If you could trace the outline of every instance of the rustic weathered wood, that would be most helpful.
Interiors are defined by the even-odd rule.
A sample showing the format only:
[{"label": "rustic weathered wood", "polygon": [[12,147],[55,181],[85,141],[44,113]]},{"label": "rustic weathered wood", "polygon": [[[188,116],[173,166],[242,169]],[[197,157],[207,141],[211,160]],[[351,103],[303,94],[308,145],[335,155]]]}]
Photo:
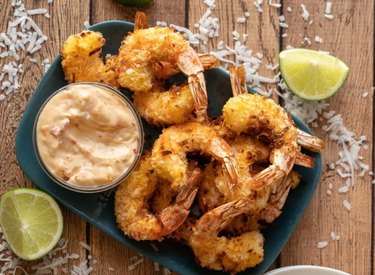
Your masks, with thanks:
[{"label": "rustic weathered wood", "polygon": [[[307,48],[326,50],[343,60],[350,68],[349,78],[341,91],[329,100],[330,105],[329,110],[334,110],[342,114],[347,127],[359,136],[366,135],[369,141],[369,149],[363,153],[366,162],[371,166],[373,111],[372,103],[373,69],[373,28],[374,24],[373,1],[333,1],[333,7],[332,14],[336,17],[331,21],[324,17],[325,2],[321,1],[304,1],[307,9],[311,14],[308,22],[304,22],[301,15],[302,11],[300,5],[303,1],[284,0],[284,14],[290,27],[284,30],[289,36],[282,41],[284,47],[289,44],[295,47],[301,47],[301,42],[305,36],[312,40],[312,45]],[[307,264],[322,265],[341,269],[352,274],[369,274],[374,271],[371,267],[371,225],[371,201],[372,197],[371,188],[371,179],[367,176],[363,178],[356,177],[356,184],[353,190],[346,194],[339,194],[337,190],[343,184],[343,180],[333,171],[325,170],[319,188],[315,194],[313,200],[293,236],[282,253],[281,258],[281,265]],[[329,143],[327,136],[317,130],[318,135],[325,138],[327,146],[324,155],[325,163],[336,162],[338,149],[335,144]],[[328,247],[320,250],[316,248],[317,241],[329,241]],[[350,213],[343,206],[343,199],[349,200],[353,208]],[[341,236],[340,241],[332,241],[330,235],[331,230]],[[327,196],[326,191],[330,182],[333,186],[333,196]],[[323,44],[313,42],[316,35],[323,38]],[[293,13],[285,11],[288,6],[292,7]],[[362,95],[365,91],[370,94],[365,99]],[[313,20],[311,26],[309,20]]]},{"label": "rustic weathered wood", "polygon": [[134,18],[136,11],[144,11],[149,19],[150,25],[155,25],[156,21],[164,21],[168,23],[172,23],[177,24],[183,26],[185,23],[185,0],[171,1],[154,1],[151,5],[144,7],[127,7],[118,3],[113,0],[91,0],[91,24],[108,20],[126,20],[130,22],[134,22]]},{"label": "rustic weathered wood", "polygon": [[[0,102],[0,194],[14,187],[29,186],[33,186],[20,169],[16,160],[15,153],[15,136],[19,121],[31,95],[44,73],[44,69],[41,65],[43,59],[49,58],[52,61],[59,52],[61,42],[65,40],[70,34],[78,32],[83,29],[83,24],[84,18],[89,18],[89,0],[78,1],[68,0],[55,0],[52,5],[48,5],[46,1],[36,1],[28,0],[24,2],[27,9],[40,8],[44,8],[48,9],[51,16],[50,20],[42,15],[32,16],[37,24],[49,39],[43,46],[41,50],[31,56],[37,59],[38,64],[31,63],[23,54],[21,57],[20,63],[24,64],[25,71],[20,78],[20,83],[21,87],[18,93],[8,96],[4,101]],[[67,249],[68,253],[76,253],[80,255],[81,259],[85,259],[86,253],[79,245],[79,241],[86,242],[86,223],[76,215],[69,211],[63,208],[64,222],[64,228],[63,237],[70,241]],[[0,32],[6,31],[9,17],[13,12],[10,0],[0,1],[0,16],[2,19],[0,22]],[[33,262],[23,262],[22,265],[31,273],[30,267],[38,262]],[[1,67],[12,59],[0,59],[0,69]],[[70,270],[77,261],[70,261],[67,267]]]},{"label": "rustic weathered wood", "polygon": [[[93,266],[94,270],[92,274],[105,274],[109,273],[109,267],[114,268],[113,274],[159,274],[163,271],[163,267],[160,267],[160,272],[155,271],[154,263],[146,257],[141,264],[137,265],[134,270],[130,271],[127,268],[134,262],[131,258],[138,255],[135,251],[117,242],[92,226],[90,226],[90,235],[89,240],[92,247],[92,253],[93,259],[97,259],[101,262]],[[145,12],[149,19],[150,26],[155,25],[156,21],[165,21],[183,26],[185,23],[185,0],[167,1],[156,1],[150,6],[142,9],[125,7],[111,0],[92,0],[91,19],[91,23],[95,23],[110,20],[119,19],[134,22],[134,15],[137,10],[141,10]]]}]

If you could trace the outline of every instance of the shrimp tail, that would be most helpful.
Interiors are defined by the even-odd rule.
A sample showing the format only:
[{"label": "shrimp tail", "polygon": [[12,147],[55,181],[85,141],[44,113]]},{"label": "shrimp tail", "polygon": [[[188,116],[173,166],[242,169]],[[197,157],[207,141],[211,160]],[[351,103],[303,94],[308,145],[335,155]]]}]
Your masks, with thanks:
[{"label": "shrimp tail", "polygon": [[268,206],[261,212],[260,217],[260,218],[268,223],[272,223],[281,213],[281,209],[282,209],[284,205],[290,190],[290,186],[288,186],[282,191],[278,191],[277,195],[271,199]]},{"label": "shrimp tail", "polygon": [[217,160],[223,163],[223,169],[224,175],[227,179],[227,181],[231,190],[238,184],[238,172],[236,166],[236,160],[235,160],[233,152],[230,146],[223,139],[219,138],[211,140],[210,144],[211,150],[216,158],[217,158]]},{"label": "shrimp tail", "polygon": [[193,202],[198,191],[198,184],[202,177],[201,169],[196,168],[189,176],[189,182],[187,186],[177,195],[175,203],[161,211],[159,218],[163,226],[162,236],[168,235],[176,230],[180,225],[184,223],[190,212],[190,208]]},{"label": "shrimp tail", "polygon": [[245,199],[238,199],[240,200],[235,200],[220,206],[207,212],[200,218],[196,224],[196,229],[199,231],[218,232],[222,230],[231,222],[233,218],[246,211],[247,211],[252,201]]},{"label": "shrimp tail", "polygon": [[205,121],[208,119],[207,113],[208,99],[206,89],[205,79],[203,73],[204,69],[196,52],[190,47],[186,51],[179,55],[177,65],[184,74],[188,76],[188,80],[189,86],[193,95],[196,109],[197,116]]},{"label": "shrimp tail", "polygon": [[144,29],[148,28],[148,19],[145,13],[143,12],[137,11],[135,15],[134,27],[134,31],[141,30],[139,29]]},{"label": "shrimp tail", "polygon": [[298,129],[298,144],[307,149],[314,152],[322,152],[324,148],[324,144],[323,140],[322,140],[303,131]]},{"label": "shrimp tail", "polygon": [[215,57],[209,54],[199,54],[198,56],[202,65],[204,69],[204,70],[208,70],[213,68],[216,67],[220,66],[220,61]]},{"label": "shrimp tail", "polygon": [[295,164],[301,166],[308,168],[310,168],[314,167],[315,159],[300,152],[296,154]]},{"label": "shrimp tail", "polygon": [[244,66],[240,66],[234,67],[232,64],[229,68],[230,76],[230,81],[233,95],[236,96],[241,95],[239,94],[244,94],[248,93],[246,82],[246,72]]},{"label": "shrimp tail", "polygon": [[188,81],[190,89],[193,94],[193,95],[196,111],[197,118],[203,121],[208,121],[207,108],[208,104],[208,100],[206,92],[206,87],[203,73],[201,72],[200,72],[196,75],[191,75],[188,77]]},{"label": "shrimp tail", "polygon": [[251,189],[258,190],[263,188],[267,186],[271,186],[275,183],[277,183],[281,180],[285,178],[286,174],[286,173],[274,165],[270,166],[259,173],[251,180],[252,184],[250,185]]}]

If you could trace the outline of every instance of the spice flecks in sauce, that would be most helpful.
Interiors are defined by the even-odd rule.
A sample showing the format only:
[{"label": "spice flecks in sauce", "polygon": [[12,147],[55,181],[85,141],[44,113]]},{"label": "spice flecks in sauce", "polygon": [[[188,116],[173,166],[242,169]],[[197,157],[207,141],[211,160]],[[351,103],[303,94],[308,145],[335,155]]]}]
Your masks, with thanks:
[{"label": "spice flecks in sauce", "polygon": [[52,97],[42,110],[37,123],[37,144],[40,156],[44,164],[56,177],[78,186],[90,187],[106,185],[116,180],[130,168],[136,157],[133,149],[139,147],[140,135],[135,116],[123,100],[117,95],[99,86],[84,84],[77,84],[69,86]]}]

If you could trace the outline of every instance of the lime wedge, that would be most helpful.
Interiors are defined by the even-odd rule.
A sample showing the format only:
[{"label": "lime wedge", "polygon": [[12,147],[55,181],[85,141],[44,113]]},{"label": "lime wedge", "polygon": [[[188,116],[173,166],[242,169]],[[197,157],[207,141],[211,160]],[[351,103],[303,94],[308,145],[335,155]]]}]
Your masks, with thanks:
[{"label": "lime wedge", "polygon": [[61,211],[58,205],[51,196],[39,190],[26,188],[17,188],[9,191],[2,195],[0,202],[0,225],[6,240],[15,254],[19,257],[26,260],[33,260],[41,257],[48,253],[57,243],[61,236],[63,227],[63,220]]},{"label": "lime wedge", "polygon": [[298,96],[304,99],[311,100],[322,100],[331,96],[339,90],[347,77],[349,70],[348,66],[340,60],[326,53],[312,50],[302,49],[292,49],[283,51],[279,55],[279,62],[281,75],[289,89]]}]

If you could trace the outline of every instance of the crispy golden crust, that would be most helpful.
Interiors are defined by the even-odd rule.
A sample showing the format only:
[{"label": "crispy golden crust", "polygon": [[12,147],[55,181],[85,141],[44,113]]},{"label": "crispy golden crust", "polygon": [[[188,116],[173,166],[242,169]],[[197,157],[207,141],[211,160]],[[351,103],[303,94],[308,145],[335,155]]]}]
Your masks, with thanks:
[{"label": "crispy golden crust", "polygon": [[89,81],[90,82],[100,82],[115,87],[119,87],[117,80],[117,76],[115,72],[111,67],[113,66],[113,56],[107,64],[104,64],[102,57],[102,48],[105,44],[105,40],[100,32],[84,31],[82,33],[70,36],[63,44],[61,53],[62,59],[62,65],[66,79],[69,83]]},{"label": "crispy golden crust", "polygon": [[230,238],[223,236],[219,237],[218,234],[236,217],[249,210],[250,204],[249,200],[238,200],[227,203],[207,212],[200,218],[193,228],[193,232],[189,239],[189,245],[193,250],[198,262],[203,266],[211,269],[228,271],[234,273],[242,271],[249,267],[259,264],[263,259],[264,253],[263,249],[264,239],[259,230],[243,233],[241,235]]},{"label": "crispy golden crust", "polygon": [[174,124],[179,124],[193,118],[192,115],[195,109],[194,106],[194,100],[191,92],[189,86],[185,85],[172,88],[170,90],[161,92],[156,91],[143,93],[137,93],[133,95],[135,105],[141,116],[146,119],[147,122],[154,125],[163,126]]}]

